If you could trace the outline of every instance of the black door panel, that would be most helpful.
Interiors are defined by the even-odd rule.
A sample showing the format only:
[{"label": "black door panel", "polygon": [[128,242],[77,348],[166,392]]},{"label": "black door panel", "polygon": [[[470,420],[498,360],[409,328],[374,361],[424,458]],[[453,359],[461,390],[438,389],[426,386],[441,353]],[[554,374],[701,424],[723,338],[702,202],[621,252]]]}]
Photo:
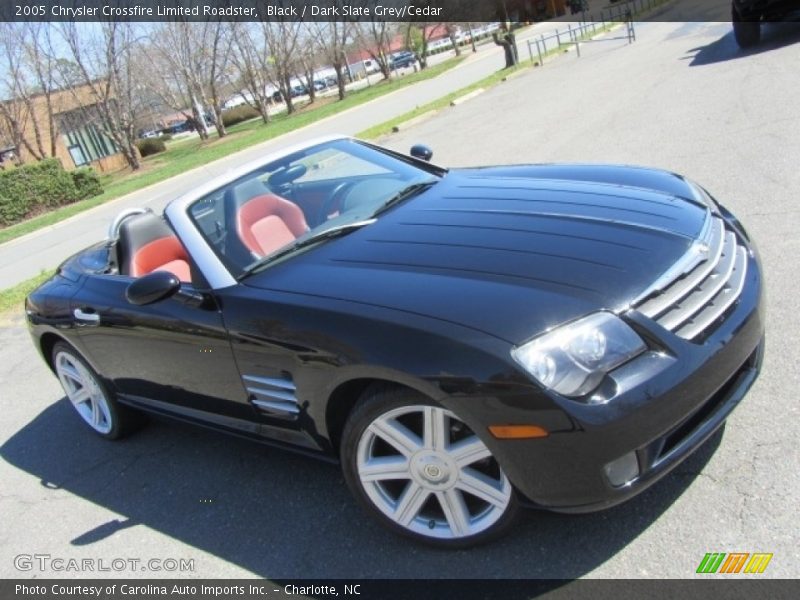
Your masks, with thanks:
[{"label": "black door panel", "polygon": [[246,397],[219,311],[215,308],[199,308],[190,306],[175,297],[146,306],[134,306],[125,299],[125,290],[133,279],[125,276],[89,276],[82,289],[72,300],[72,310],[84,315],[83,325],[78,327],[79,336],[92,361],[121,394],[155,399],[205,411],[252,419],[253,410],[246,402]]}]

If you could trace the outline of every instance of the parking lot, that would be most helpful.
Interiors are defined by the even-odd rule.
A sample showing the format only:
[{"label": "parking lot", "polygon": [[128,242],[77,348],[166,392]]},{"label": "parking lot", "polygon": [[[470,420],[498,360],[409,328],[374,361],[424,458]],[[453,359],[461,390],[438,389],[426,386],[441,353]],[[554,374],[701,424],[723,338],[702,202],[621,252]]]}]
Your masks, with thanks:
[{"label": "parking lot", "polygon": [[766,552],[775,554],[763,577],[795,577],[800,564],[796,550],[800,412],[794,391],[800,384],[800,299],[800,112],[797,108],[800,23],[765,27],[762,46],[748,53],[739,52],[727,23],[650,23],[637,25],[638,42],[610,41],[584,45],[580,59],[572,52],[382,141],[401,152],[420,141],[434,148],[433,161],[445,166],[563,161],[631,163],[655,166],[682,173],[699,182],[741,219],[760,249],[767,285],[767,354],[762,376],[723,429],[666,479],[628,503],[599,514],[575,516],[530,512],[507,539],[472,550],[449,553],[412,545],[388,533],[362,513],[348,493],[337,467],[182,425],[156,422],[126,442],[110,443],[90,435],[74,415],[57,382],[34,351],[20,316],[0,324],[0,373],[3,410],[0,414],[0,510],[5,524],[0,532],[0,578],[61,576],[53,571],[20,571],[15,555],[44,553],[63,558],[193,559],[193,570],[88,572],[69,576],[334,578],[365,577],[439,578],[691,577],[706,552]]}]

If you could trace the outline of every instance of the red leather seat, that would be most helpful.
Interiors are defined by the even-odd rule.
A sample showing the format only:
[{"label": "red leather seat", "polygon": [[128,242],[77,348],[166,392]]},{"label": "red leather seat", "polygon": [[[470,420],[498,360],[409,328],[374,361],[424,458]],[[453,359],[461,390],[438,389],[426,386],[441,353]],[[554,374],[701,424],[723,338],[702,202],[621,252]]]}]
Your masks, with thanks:
[{"label": "red leather seat", "polygon": [[167,224],[151,212],[129,217],[120,224],[117,245],[120,273],[135,277],[139,277],[155,271],[169,271],[185,282],[192,282],[191,269],[187,252]]},{"label": "red leather seat", "polygon": [[263,194],[249,200],[241,206],[236,215],[236,222],[237,232],[243,244],[255,255],[261,257],[269,254],[292,242],[292,241],[309,230],[302,210],[295,204],[274,194]]},{"label": "red leather seat", "polygon": [[191,271],[186,252],[176,236],[172,235],[154,240],[146,244],[135,252],[131,261],[130,276],[138,277],[156,271],[167,271],[175,275],[183,282],[191,282]]}]

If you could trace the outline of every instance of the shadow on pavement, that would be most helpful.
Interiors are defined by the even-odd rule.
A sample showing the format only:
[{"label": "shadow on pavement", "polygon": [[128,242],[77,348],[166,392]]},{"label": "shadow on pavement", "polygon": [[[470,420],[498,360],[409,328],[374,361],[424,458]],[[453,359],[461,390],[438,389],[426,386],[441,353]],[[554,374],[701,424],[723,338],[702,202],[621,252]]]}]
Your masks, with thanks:
[{"label": "shadow on pavement", "polygon": [[740,49],[735,40],[732,28],[722,37],[707,45],[688,50],[685,59],[691,59],[690,66],[703,66],[731,60],[740,59],[775,50],[800,41],[800,23],[794,22],[768,23],[762,24],[761,41],[757,46],[746,50]]},{"label": "shadow on pavement", "polygon": [[[133,526],[144,526],[259,575],[271,578],[577,578],[603,564],[644,531],[681,496],[710,458],[722,439],[721,430],[667,478],[631,501],[601,513],[573,516],[534,511],[526,512],[513,533],[501,541],[467,551],[445,552],[416,545],[385,531],[360,510],[348,492],[337,466],[185,425],[153,421],[141,432],[122,442],[108,442],[92,434],[76,416],[66,398],[48,407],[0,447],[0,456],[10,464],[36,477],[47,490],[64,490],[121,516],[62,542],[84,547],[90,557],[92,544]],[[202,555],[197,557],[194,577],[203,577]],[[125,547],[125,554],[135,556],[135,548]],[[180,558],[193,558],[191,547]],[[46,518],[61,519],[56,513]]]}]

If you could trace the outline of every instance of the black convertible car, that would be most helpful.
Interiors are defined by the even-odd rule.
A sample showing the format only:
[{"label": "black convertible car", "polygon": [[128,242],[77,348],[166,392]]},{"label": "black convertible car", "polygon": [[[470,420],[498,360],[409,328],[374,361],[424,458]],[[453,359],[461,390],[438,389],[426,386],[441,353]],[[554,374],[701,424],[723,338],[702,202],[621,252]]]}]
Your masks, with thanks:
[{"label": "black convertible car", "polygon": [[132,431],[152,412],[340,461],[348,485],[365,508],[394,530],[436,545],[463,546],[486,540],[508,528],[523,503],[571,513],[611,507],[641,491],[679,464],[723,423],[757,377],[763,354],[762,278],[757,255],[741,223],[703,189],[679,175],[646,168],[588,165],[531,165],[447,170],[428,163],[429,150],[415,146],[410,157],[342,136],[292,148],[225,175],[174,200],[161,217],[147,211],[127,211],[114,220],[107,239],[66,260],[53,278],[30,295],[25,306],[33,339],[80,416],[99,435],[113,439]]}]

